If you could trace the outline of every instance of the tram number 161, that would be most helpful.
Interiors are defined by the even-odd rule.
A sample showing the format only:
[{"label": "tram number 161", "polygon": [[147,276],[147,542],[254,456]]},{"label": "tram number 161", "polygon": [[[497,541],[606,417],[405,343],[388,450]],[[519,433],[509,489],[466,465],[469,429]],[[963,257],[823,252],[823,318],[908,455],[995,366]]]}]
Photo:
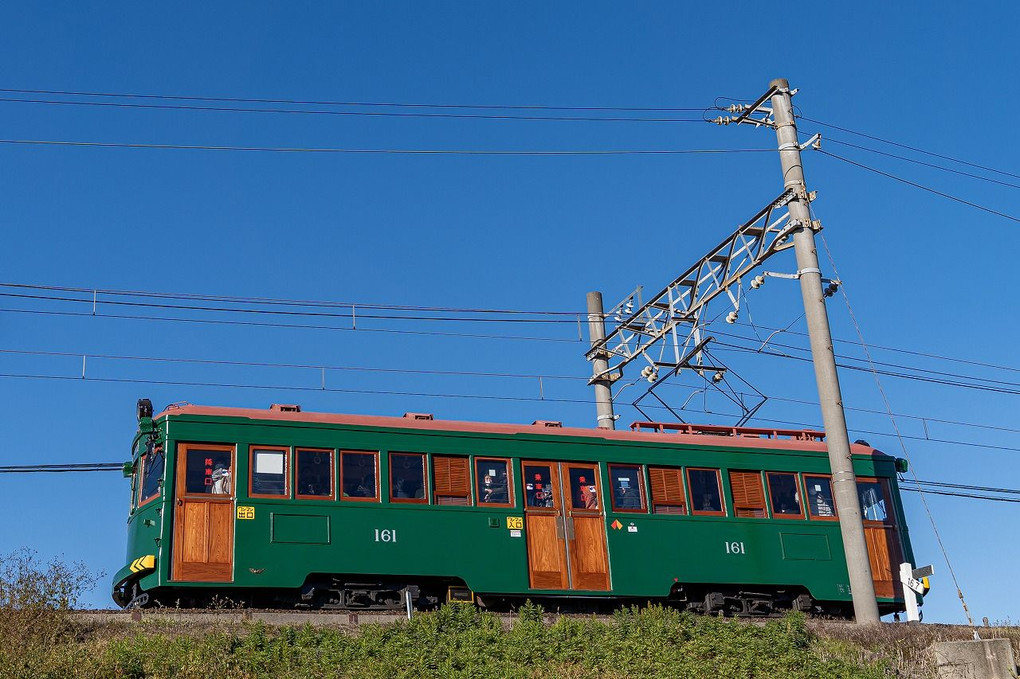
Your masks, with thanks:
[{"label": "tram number 161", "polygon": [[742,541],[740,542],[726,542],[725,545],[727,554],[746,554],[745,549],[745,545]]},{"label": "tram number 161", "polygon": [[396,529],[374,529],[375,538],[375,542],[394,543],[397,541]]}]

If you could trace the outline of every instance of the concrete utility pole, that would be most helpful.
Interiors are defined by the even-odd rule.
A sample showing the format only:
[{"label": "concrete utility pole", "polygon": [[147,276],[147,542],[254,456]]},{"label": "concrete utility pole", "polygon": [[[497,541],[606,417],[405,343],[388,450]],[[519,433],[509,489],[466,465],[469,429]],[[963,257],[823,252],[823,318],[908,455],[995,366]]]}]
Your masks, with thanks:
[{"label": "concrete utility pole", "polygon": [[[615,419],[613,407],[611,386],[612,380],[607,373],[609,367],[607,355],[603,352],[596,356],[593,360],[593,378],[591,382],[595,388],[595,393],[597,413],[597,428],[615,430]],[[603,341],[606,336],[602,294],[597,291],[587,293],[587,302],[589,337],[593,347]]]},{"label": "concrete utility pole", "polygon": [[798,220],[802,226],[793,235],[797,263],[832,474],[834,500],[838,514],[848,569],[856,622],[860,624],[874,624],[880,621],[862,520],[856,482],[827,314],[822,293],[822,284],[809,208],[797,131],[788,80],[776,79],[769,84],[776,89],[771,100],[785,186],[798,192],[788,205],[791,220]]}]

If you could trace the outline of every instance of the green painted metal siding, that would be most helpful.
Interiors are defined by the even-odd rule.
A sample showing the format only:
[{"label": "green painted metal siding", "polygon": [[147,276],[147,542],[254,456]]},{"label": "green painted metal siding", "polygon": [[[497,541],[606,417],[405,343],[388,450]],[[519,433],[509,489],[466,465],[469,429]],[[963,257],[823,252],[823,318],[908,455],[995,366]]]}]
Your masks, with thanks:
[{"label": "green painted metal siding", "polygon": [[[527,536],[515,537],[507,527],[507,517],[524,517],[524,485],[520,477],[521,461],[530,459],[600,463],[612,592],[617,596],[656,597],[667,595],[674,582],[806,586],[817,600],[849,600],[849,589],[838,521],[733,518],[727,469],[830,473],[825,452],[797,450],[795,441],[787,451],[740,448],[738,439],[725,446],[683,446],[669,441],[626,441],[536,433],[512,435],[253,420],[242,418],[182,415],[159,422],[167,438],[167,469],[161,499],[133,513],[129,525],[128,560],[150,553],[153,540],[162,534],[156,573],[143,579],[143,588],[169,584],[173,528],[172,491],[178,443],[236,444],[234,478],[237,506],[254,507],[254,519],[235,519],[234,587],[300,587],[310,573],[460,577],[477,593],[528,593]],[[248,498],[250,445],[379,451],[380,502]],[[389,503],[388,451],[512,458],[514,509]],[[728,518],[614,512],[609,501],[607,462],[721,468]],[[907,558],[913,559],[896,485],[893,457],[854,458],[857,475],[890,478],[894,514]],[[396,540],[382,541],[377,531],[388,531]],[[155,526],[144,526],[144,518],[156,517]],[[618,530],[609,527],[616,518],[623,526]],[[225,587],[221,584],[197,584],[201,587]]]}]

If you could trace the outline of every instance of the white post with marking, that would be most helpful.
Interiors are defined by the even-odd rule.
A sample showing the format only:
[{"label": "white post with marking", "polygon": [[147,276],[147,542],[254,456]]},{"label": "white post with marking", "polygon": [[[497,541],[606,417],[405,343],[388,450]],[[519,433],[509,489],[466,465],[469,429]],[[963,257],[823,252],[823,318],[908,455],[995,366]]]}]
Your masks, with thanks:
[{"label": "white post with marking", "polygon": [[919,607],[917,601],[915,588],[922,587],[921,583],[913,578],[913,567],[908,561],[900,564],[900,576],[906,609],[907,622],[920,622]]}]

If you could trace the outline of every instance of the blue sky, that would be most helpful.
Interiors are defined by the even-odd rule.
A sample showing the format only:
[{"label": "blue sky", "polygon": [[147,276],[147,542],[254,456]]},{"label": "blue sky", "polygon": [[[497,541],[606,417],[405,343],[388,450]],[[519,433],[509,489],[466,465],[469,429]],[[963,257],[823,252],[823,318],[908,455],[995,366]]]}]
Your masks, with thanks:
[{"label": "blue sky", "polygon": [[[68,2],[0,7],[1,88],[301,100],[459,104],[700,108],[722,97],[753,99],[777,76],[790,79],[802,115],[1016,174],[1017,134],[1004,117],[1016,110],[1017,10],[1002,3],[972,3],[965,12],[947,3],[816,4],[785,17],[773,7],[679,3],[248,3],[198,9],[119,2],[93,7]],[[608,306],[641,284],[657,290],[782,190],[776,154],[572,156],[354,155],[135,149],[0,144],[1,283],[445,307],[582,311],[587,290],[602,289]],[[256,407],[298,401],[308,410],[380,414],[429,411],[441,418],[509,422],[551,419],[591,427],[595,413],[584,380],[542,379],[543,402],[282,389],[320,385],[319,371],[286,368],[88,359],[85,380],[6,377],[20,374],[80,379],[82,354],[583,377],[590,371],[571,323],[494,326],[364,319],[358,328],[542,336],[536,341],[130,320],[88,315],[91,306],[12,298],[1,288],[0,350],[73,353],[65,357],[0,353],[0,464],[119,461],[128,455],[136,399]],[[1015,393],[1017,321],[1011,312],[1018,224],[863,171],[814,152],[804,160],[824,235],[866,339],[870,344],[972,361],[968,364],[875,350],[876,360],[925,369],[957,381],[998,380]],[[549,121],[291,115],[50,105],[0,100],[1,138],[150,144],[407,149],[537,150],[774,148],[772,131],[688,123]],[[1016,395],[884,377],[889,398],[897,419],[920,479],[1019,488]],[[128,486],[117,474],[0,476],[0,552],[27,545],[46,557],[62,554],[112,575],[122,564]],[[999,621],[1016,615],[1017,594],[1008,588],[1020,550],[1009,529],[1017,517],[1016,505],[934,496],[928,501],[974,615]],[[819,423],[815,389],[809,363],[719,350],[720,359],[771,398],[757,420]],[[824,149],[1015,216],[1017,190],[837,145],[846,140],[901,154],[905,151],[826,128]],[[334,371],[327,378],[335,389],[538,397],[538,379]],[[915,553],[938,572],[925,607],[927,619],[957,623],[964,617],[917,494],[904,497]],[[737,332],[750,337],[776,327],[803,330],[796,285],[775,279],[749,297]],[[887,416],[849,410],[850,434],[902,457]],[[846,406],[875,412],[885,408],[870,374],[843,372]],[[835,338],[857,338],[841,295],[828,302]],[[710,403],[711,413],[689,413],[691,421],[732,422]],[[87,603],[109,606],[106,580]],[[792,272],[793,256],[780,256],[767,268]],[[641,419],[634,409],[620,404],[621,423]],[[1016,185],[1017,178],[954,166]],[[84,317],[22,311],[85,311]],[[805,347],[805,337],[790,334],[783,342]],[[0,92],[0,99],[42,97]],[[106,315],[130,312],[100,304]]]}]

